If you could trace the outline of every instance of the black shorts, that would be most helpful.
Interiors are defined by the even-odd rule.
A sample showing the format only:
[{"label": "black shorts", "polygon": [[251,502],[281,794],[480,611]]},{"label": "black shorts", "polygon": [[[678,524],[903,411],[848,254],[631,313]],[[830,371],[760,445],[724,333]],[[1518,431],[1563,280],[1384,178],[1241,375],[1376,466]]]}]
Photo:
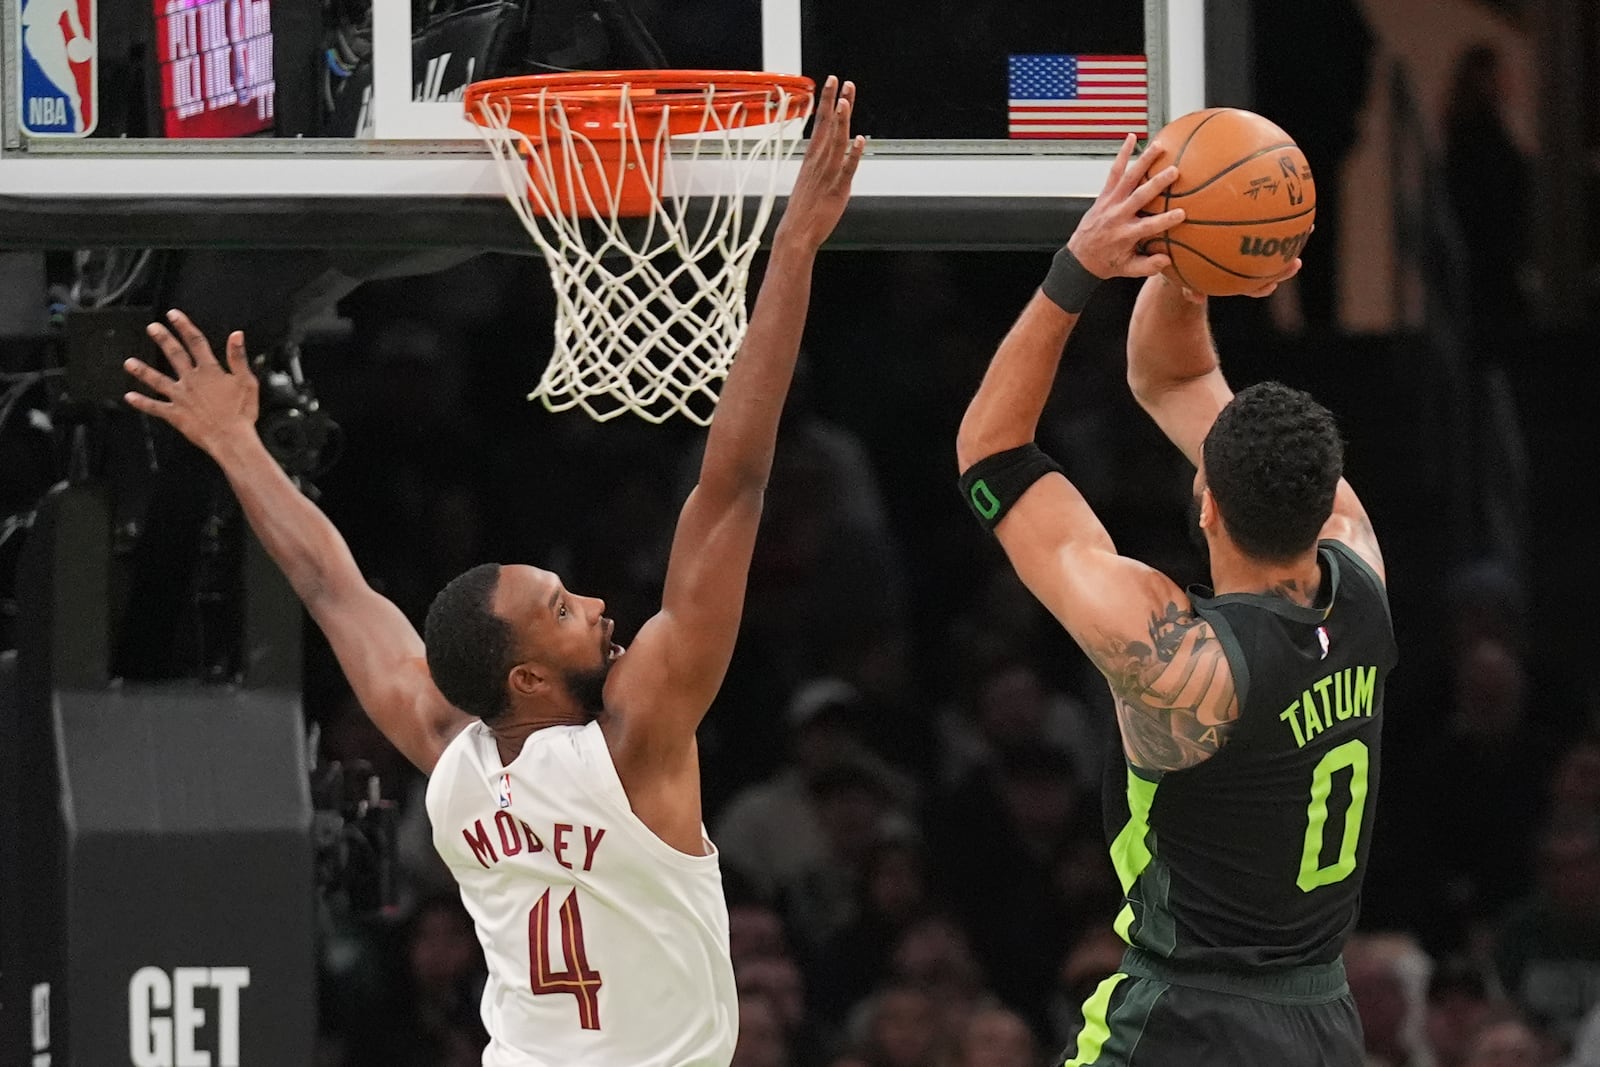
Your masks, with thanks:
[{"label": "black shorts", "polygon": [[1135,949],[1128,950],[1120,972],[1103,981],[1084,1006],[1084,1026],[1075,1045],[1056,1062],[1075,1067],[1364,1067],[1363,1033],[1341,963],[1262,973],[1230,974],[1182,971]]}]

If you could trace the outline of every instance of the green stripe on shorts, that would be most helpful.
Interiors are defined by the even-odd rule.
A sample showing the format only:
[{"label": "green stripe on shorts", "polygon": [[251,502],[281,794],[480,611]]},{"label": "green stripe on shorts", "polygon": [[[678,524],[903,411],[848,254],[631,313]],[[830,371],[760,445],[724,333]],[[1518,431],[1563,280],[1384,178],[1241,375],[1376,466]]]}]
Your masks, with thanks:
[{"label": "green stripe on shorts", "polygon": [[1084,1067],[1126,1065],[1142,1035],[1155,1004],[1168,988],[1166,983],[1148,979],[1137,979],[1126,987],[1126,994],[1113,1010],[1110,1005],[1118,988],[1130,975],[1118,972],[1104,980],[1085,1004],[1083,1010],[1085,1025],[1078,1037],[1075,1056],[1062,1067]]},{"label": "green stripe on shorts", "polygon": [[1111,998],[1117,986],[1129,977],[1126,973],[1116,973],[1102,981],[1083,1007],[1085,1024],[1078,1036],[1075,1058],[1065,1062],[1064,1067],[1087,1067],[1097,1059],[1104,1044],[1110,1035],[1107,1013]]}]

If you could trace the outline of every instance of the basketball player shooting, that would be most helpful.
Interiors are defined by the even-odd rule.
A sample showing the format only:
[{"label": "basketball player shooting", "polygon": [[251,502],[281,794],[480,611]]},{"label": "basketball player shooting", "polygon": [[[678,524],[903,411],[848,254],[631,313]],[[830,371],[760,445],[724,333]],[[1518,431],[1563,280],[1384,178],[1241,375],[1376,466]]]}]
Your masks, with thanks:
[{"label": "basketball player shooting", "polygon": [[702,824],[696,730],[720,686],[732,654],[780,418],[801,343],[815,258],[846,206],[865,141],[850,134],[855,86],[830,77],[822,89],[808,150],[772,243],[768,270],[706,441],[700,478],[680,512],[660,607],[626,651],[615,643],[603,600],[570,592],[557,574],[531,566],[485,564],[454,578],[432,603],[422,638],[397,608],[367,585],[338,531],[275,464],[256,433],[257,389],[240,332],[229,336],[225,368],[185,315],[149,327],[175,372],[173,378],[131,359],[127,370],[164,400],[127,393],[130,406],[170,423],[218,462],[240,500],[249,523],[326,635],[362,706],[395,746],[430,778],[426,799],[436,847],[456,876],[490,970],[481,1010],[491,1040],[482,1057],[486,1067],[726,1065],[735,1046],[738,1012],[718,858]]},{"label": "basketball player shooting", "polygon": [[[1129,136],[1101,192],[999,349],[963,420],[957,444],[963,494],[981,523],[994,532],[1019,575],[1106,677],[1114,700],[1126,762],[1126,821],[1120,827],[1108,810],[1112,856],[1126,899],[1114,928],[1128,944],[1122,966],[1084,1005],[1084,1026],[1065,1067],[1219,1067],[1247,1063],[1358,1067],[1365,1062],[1359,1021],[1344,978],[1341,951],[1356,918],[1375,808],[1385,680],[1396,659],[1379,549],[1365,511],[1342,474],[1342,444],[1330,413],[1303,393],[1269,381],[1232,394],[1209,333],[1205,300],[1162,278],[1168,256],[1140,253],[1143,243],[1182,220],[1181,210],[1141,214],[1178,176],[1156,144],[1135,160]],[[1146,276],[1130,325],[1128,377],[1138,401],[1196,468],[1193,492],[1216,591],[1186,590],[1140,561],[1120,555],[1083,496],[1033,442],[1038,421],[1077,317],[1101,279]],[[1297,261],[1249,295],[1264,296],[1298,269]]]}]

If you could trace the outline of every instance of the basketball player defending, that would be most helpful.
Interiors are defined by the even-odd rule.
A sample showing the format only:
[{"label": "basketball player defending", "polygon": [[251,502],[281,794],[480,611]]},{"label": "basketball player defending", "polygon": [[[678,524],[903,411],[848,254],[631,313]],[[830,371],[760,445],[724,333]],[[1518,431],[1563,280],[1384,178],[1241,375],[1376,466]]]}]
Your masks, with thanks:
[{"label": "basketball player defending", "polygon": [[[1102,191],[999,349],[962,423],[957,446],[964,494],[981,522],[994,531],[1019,575],[1103,673],[1114,697],[1126,761],[1126,809],[1108,814],[1112,855],[1126,898],[1114,927],[1128,944],[1123,965],[1086,1003],[1078,1044],[1064,1055],[1068,1067],[1283,1064],[1361,1067],[1361,1028],[1342,973],[1341,949],[1355,922],[1376,800],[1384,687],[1396,657],[1379,550],[1364,509],[1342,476],[1342,443],[1330,414],[1304,394],[1269,381],[1232,394],[1211,341],[1204,302],[1159,276],[1168,257],[1140,253],[1141,242],[1182,220],[1181,212],[1139,215],[1178,174],[1152,149],[1135,161],[1128,138]],[[1139,402],[1197,468],[1193,491],[1216,590],[1186,591],[1150,566],[1120,555],[1084,498],[1032,441],[1067,338],[1100,278],[1149,276],[1136,303],[1129,334],[1129,380]]]},{"label": "basketball player defending", "polygon": [[773,241],[768,271],[707,438],[699,481],[683,506],[668,564],[661,607],[626,652],[614,643],[603,600],[570,592],[556,574],[530,566],[484,564],[452,580],[430,607],[423,640],[397,608],[367,585],[339,533],[278,468],[256,434],[257,390],[238,331],[229,336],[226,370],[182,313],[149,328],[177,373],[172,379],[133,359],[127,369],[166,402],[128,393],[128,404],[170,423],[220,463],[251,525],[326,635],[363,707],[399,750],[431,777],[426,801],[437,849],[455,873],[490,969],[481,1011],[491,1040],[482,1060],[487,1067],[625,1067],[728,1064],[736,1041],[737,1005],[718,857],[702,826],[696,729],[722,682],[733,649],[781,413],[801,342],[815,257],[844,210],[865,142],[849,134],[855,86],[827,79],[808,150]]}]

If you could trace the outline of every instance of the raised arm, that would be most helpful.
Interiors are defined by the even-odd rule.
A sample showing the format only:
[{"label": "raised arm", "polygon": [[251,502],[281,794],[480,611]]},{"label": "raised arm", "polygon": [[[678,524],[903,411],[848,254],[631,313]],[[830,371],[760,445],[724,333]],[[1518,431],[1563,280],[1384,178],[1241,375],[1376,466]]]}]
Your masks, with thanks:
[{"label": "raised arm", "polygon": [[1024,582],[1052,609],[1065,575],[1060,573],[1058,553],[1069,548],[1116,555],[1107,534],[1076,488],[1057,472],[1039,478],[1035,472],[1055,468],[1034,446],[1038,423],[1065,347],[1085,302],[1100,280],[1117,275],[1154,275],[1170,264],[1166,255],[1143,256],[1139,244],[1182,220],[1181,209],[1150,217],[1138,214],[1177,176],[1172,166],[1151,175],[1151,167],[1164,151],[1159,145],[1133,159],[1134,138],[1129,135],[1112,167],[1107,183],[1052,266],[1050,273],[1002,342],[964,416],[957,438],[957,458],[969,504],[996,532]]},{"label": "raised arm", "polygon": [[849,133],[855,86],[830,77],[822,89],[808,150],[773,241],[768,267],[741,347],[722,391],[706,442],[698,482],[682,507],[669,558],[661,611],[643,626],[608,689],[608,704],[615,686],[617,707],[628,720],[627,732],[673,743],[690,740],[719,688],[730,662],[742,614],[749,567],[775,449],[779,420],[797,361],[810,297],[811,277],[816,254],[842,215],[865,143]]},{"label": "raised arm", "polygon": [[1142,285],[1129,326],[1127,378],[1134,397],[1194,467],[1200,464],[1202,442],[1217,416],[1234,394],[1224,376],[1209,327],[1207,300],[1191,296],[1163,276],[1152,277]]},{"label": "raised arm", "polygon": [[[1209,328],[1207,300],[1158,275],[1146,281],[1136,301],[1128,336],[1128,381],[1136,400],[1193,465],[1200,464],[1202,443],[1219,413],[1234,395],[1225,378]],[[1347,480],[1340,479],[1332,514],[1320,536],[1345,543],[1384,577],[1382,554],[1366,511]],[[1282,276],[1250,295],[1264,298],[1299,271],[1298,258]]]},{"label": "raised arm", "polygon": [[402,611],[367,585],[344,540],[325,515],[299,491],[268,453],[255,430],[259,387],[247,364],[243,335],[236,331],[227,340],[227,369],[217,360],[204,336],[181,312],[169,312],[172,329],[154,323],[148,328],[177,375],[172,379],[139,360],[129,359],[124,366],[135,378],[165,398],[159,401],[131,391],[125,400],[137,410],[165,420],[219,464],[241,504],[248,522],[327,638],[362,707],[389,740],[424,773],[430,773],[447,742],[471,719],[448,703],[434,685],[427,670],[422,640]]},{"label": "raised arm", "polygon": [[1095,277],[1152,275],[1168,266],[1166,257],[1138,255],[1138,244],[1181,220],[1179,211],[1145,218],[1138,214],[1177,174],[1171,167],[1151,175],[1158,148],[1133,161],[1131,137],[1116,160],[1105,189],[1081,222],[1067,248],[999,348],[963,420],[956,444],[963,488],[976,515],[992,527],[1023,583],[1055,616],[1105,676],[1115,699],[1125,751],[1133,765],[1157,772],[1193,765],[1217,751],[1239,707],[1220,644],[1175,583],[1141,562],[1119,555],[1107,532],[1080,492],[1032,444],[1067,339]]}]

